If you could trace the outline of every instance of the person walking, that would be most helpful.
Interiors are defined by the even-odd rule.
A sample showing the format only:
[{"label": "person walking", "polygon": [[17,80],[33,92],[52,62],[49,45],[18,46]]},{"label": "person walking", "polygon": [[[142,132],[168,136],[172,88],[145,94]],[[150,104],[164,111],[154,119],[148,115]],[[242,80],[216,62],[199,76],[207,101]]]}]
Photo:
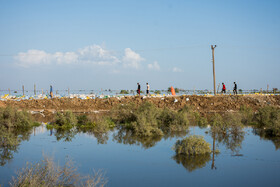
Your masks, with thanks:
[{"label": "person walking", "polygon": [[146,93],[148,97],[150,94],[150,87],[148,83],[146,83],[147,87]]},{"label": "person walking", "polygon": [[50,97],[53,98],[53,88],[51,84],[50,87]]},{"label": "person walking", "polygon": [[226,93],[226,87],[224,83],[222,83],[222,93]]},{"label": "person walking", "polygon": [[234,95],[237,95],[237,86],[236,82],[234,82],[234,86],[233,91]]},{"label": "person walking", "polygon": [[137,92],[140,97],[140,95],[141,87],[139,83],[137,83],[138,87],[137,88]]}]

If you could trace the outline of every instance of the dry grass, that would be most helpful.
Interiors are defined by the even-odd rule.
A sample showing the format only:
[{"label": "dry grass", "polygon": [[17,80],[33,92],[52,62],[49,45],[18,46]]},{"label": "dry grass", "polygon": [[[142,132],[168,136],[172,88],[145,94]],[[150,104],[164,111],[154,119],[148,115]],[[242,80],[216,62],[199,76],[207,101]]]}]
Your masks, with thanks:
[{"label": "dry grass", "polygon": [[102,172],[99,171],[95,172],[93,176],[88,176],[84,177],[77,173],[77,169],[74,164],[71,160],[67,160],[65,166],[61,167],[57,164],[54,163],[53,159],[48,157],[44,156],[44,158],[41,162],[33,164],[31,163],[27,163],[27,166],[19,171],[16,177],[13,177],[12,181],[10,182],[10,186],[15,187],[23,187],[28,186],[35,187],[39,186],[43,187],[60,186],[84,186],[89,187],[104,186],[107,182]]}]

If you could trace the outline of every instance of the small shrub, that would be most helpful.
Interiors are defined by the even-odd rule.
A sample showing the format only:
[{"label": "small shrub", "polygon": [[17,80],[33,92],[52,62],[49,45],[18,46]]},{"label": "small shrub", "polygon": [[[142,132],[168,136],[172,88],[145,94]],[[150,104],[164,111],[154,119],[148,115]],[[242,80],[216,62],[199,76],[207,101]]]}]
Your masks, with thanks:
[{"label": "small shrub", "polygon": [[96,121],[95,126],[93,130],[96,132],[102,133],[105,132],[109,131],[109,130],[114,128],[115,127],[115,123],[109,118],[108,117],[104,117]]},{"label": "small shrub", "polygon": [[81,116],[77,116],[77,127],[84,128],[91,128],[95,126],[95,123],[94,123],[89,119],[87,115],[79,115]]},{"label": "small shrub", "polygon": [[162,135],[163,135],[163,133],[158,127],[158,120],[160,113],[160,109],[156,107],[152,104],[148,102],[146,102],[142,104],[133,112],[135,116],[135,121],[132,122],[129,127],[136,135],[143,136]]},{"label": "small shrub", "polygon": [[210,144],[204,140],[205,139],[201,136],[197,136],[193,135],[194,136],[190,136],[182,140],[178,140],[175,145],[174,148],[176,152],[176,154],[191,155],[197,155],[206,154],[210,154],[211,152]]},{"label": "small shrub", "polygon": [[66,111],[66,113],[65,114],[61,112],[56,113],[55,119],[53,123],[57,126],[61,128],[70,128],[74,127],[77,123],[78,120],[77,119],[75,115],[70,111]]},{"label": "small shrub", "polygon": [[217,133],[221,132],[226,133],[227,129],[227,125],[228,124],[224,123],[224,121],[221,115],[216,113],[211,117],[210,121],[211,129],[212,132],[219,132]]},{"label": "small shrub", "polygon": [[170,131],[182,131],[187,129],[188,127],[189,122],[187,118],[187,113],[186,113],[182,111],[177,112],[167,108],[164,108],[161,112],[161,113],[158,120],[159,120],[159,126],[162,130],[167,132]]},{"label": "small shrub", "polygon": [[244,125],[251,125],[253,123],[254,113],[252,109],[253,108],[248,107],[244,105],[243,104],[240,108],[239,113],[240,113],[242,118],[241,121]]},{"label": "small shrub", "polygon": [[82,116],[77,116],[78,121],[77,126],[78,129],[83,131],[88,130],[96,132],[106,132],[111,129],[115,127],[115,123],[110,119],[112,118],[106,117],[101,116],[103,117],[94,120],[89,118],[87,115],[80,115]]},{"label": "small shrub", "polygon": [[259,128],[263,128],[268,135],[275,136],[280,136],[280,109],[275,107],[269,106],[265,106],[267,107],[260,108],[258,112],[255,116],[255,120],[257,123],[256,127],[257,126]]},{"label": "small shrub", "polygon": [[11,107],[8,107],[4,108],[0,108],[0,124],[9,129],[13,128],[18,129],[27,129],[32,127],[38,125],[38,123],[35,123],[29,113],[25,111],[19,111],[16,109]]},{"label": "small shrub", "polygon": [[161,94],[161,91],[159,90],[155,90],[154,93],[157,94]]},{"label": "small shrub", "polygon": [[198,112],[194,112],[193,115],[194,115],[194,119],[196,124],[197,125],[201,128],[203,128],[207,127],[208,123],[208,121],[206,117],[201,116]]},{"label": "small shrub", "polygon": [[162,135],[171,131],[177,131],[186,130],[188,127],[188,120],[186,114],[183,112],[178,112],[171,110],[167,108],[163,109],[158,108],[153,103],[146,102],[137,107],[131,104],[127,105],[121,105],[114,109],[111,116],[113,121],[123,128],[133,131],[134,134],[140,136],[151,136]]},{"label": "small shrub", "polygon": [[134,113],[137,107],[136,106],[134,103],[130,103],[132,104],[122,105],[118,105],[112,108],[111,113],[110,111],[110,116],[115,123],[125,124],[126,123],[130,123],[136,120],[136,117]]},{"label": "small shrub", "polygon": [[129,94],[129,91],[127,90],[122,90],[121,89],[120,94]]}]

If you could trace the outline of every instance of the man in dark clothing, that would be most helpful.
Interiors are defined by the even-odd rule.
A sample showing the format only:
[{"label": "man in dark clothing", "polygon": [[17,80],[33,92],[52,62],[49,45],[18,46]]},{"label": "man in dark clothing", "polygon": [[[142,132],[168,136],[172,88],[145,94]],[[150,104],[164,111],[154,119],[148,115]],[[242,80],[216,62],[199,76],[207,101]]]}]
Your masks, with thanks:
[{"label": "man in dark clothing", "polygon": [[224,83],[222,83],[222,93],[226,93],[226,88]]},{"label": "man in dark clothing", "polygon": [[140,91],[141,87],[139,83],[136,84],[138,85],[137,92],[140,97]]},{"label": "man in dark clothing", "polygon": [[237,95],[237,86],[236,82],[234,82],[234,86],[233,91],[234,95]]}]

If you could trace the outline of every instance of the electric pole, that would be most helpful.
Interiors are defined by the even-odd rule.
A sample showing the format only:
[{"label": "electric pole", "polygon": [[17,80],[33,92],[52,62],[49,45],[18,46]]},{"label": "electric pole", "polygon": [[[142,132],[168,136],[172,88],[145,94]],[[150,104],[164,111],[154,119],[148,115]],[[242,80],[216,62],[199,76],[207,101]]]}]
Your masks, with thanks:
[{"label": "electric pole", "polygon": [[216,45],[211,45],[212,52],[212,56],[213,68],[213,76],[214,90],[214,95],[216,95],[216,89],[215,74],[215,67],[214,54],[214,50],[216,47]]}]

